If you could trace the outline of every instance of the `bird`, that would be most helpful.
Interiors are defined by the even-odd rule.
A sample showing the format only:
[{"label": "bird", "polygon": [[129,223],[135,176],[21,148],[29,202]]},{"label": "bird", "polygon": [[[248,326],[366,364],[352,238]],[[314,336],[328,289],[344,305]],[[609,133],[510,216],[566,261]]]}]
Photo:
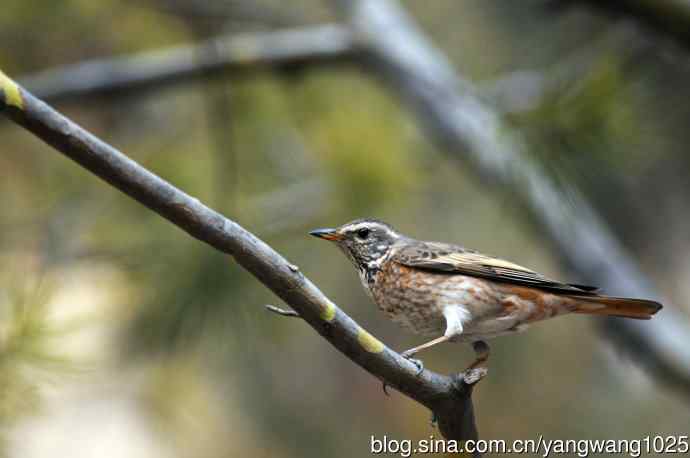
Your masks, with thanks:
[{"label": "bird", "polygon": [[421,351],[445,342],[463,342],[472,344],[476,357],[467,370],[486,365],[490,355],[489,339],[523,331],[532,323],[571,313],[648,320],[663,307],[656,301],[601,295],[598,287],[556,281],[518,264],[454,244],[417,240],[402,234],[383,221],[366,218],[355,220],[335,228],[322,228],[311,231],[310,235],[335,243],[357,269],[363,287],[381,311],[393,321],[415,333],[434,338],[403,352],[402,356],[416,364],[420,374],[424,367],[422,361],[411,357]]}]

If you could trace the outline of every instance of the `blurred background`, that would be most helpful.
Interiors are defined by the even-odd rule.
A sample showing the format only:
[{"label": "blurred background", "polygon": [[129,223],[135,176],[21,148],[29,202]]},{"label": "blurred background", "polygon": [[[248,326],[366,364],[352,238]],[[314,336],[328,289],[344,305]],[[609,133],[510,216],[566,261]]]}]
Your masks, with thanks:
[{"label": "blurred background", "polygon": [[[209,248],[89,174],[13,124],[1,120],[0,189],[0,452],[7,457],[323,457],[368,456],[370,436],[419,439],[434,435],[427,410],[396,392],[386,398],[379,382],[336,351],[304,323],[266,313],[263,304],[283,304],[230,258]],[[500,191],[430,142],[413,112],[364,67],[348,62],[203,76],[183,83],[56,100],[55,107],[162,177],[254,232],[300,268],[337,304],[393,349],[404,350],[424,340],[388,322],[367,298],[350,263],[334,248],[306,236],[309,229],[374,216],[417,238],[454,242],[521,263],[553,277],[578,281],[576,273],[564,269],[542,230],[510,192]],[[689,50],[674,21],[644,21],[644,14],[593,9],[589,2],[472,0],[403,3],[410,15],[465,79],[472,81],[505,123],[525,137],[530,156],[561,182],[581,191],[667,299],[690,314],[690,214]],[[652,434],[687,434],[690,417],[689,392],[670,388],[634,364],[636,354],[611,345],[594,318],[574,316],[534,325],[527,333],[493,340],[489,375],[474,392],[481,438],[637,439]],[[75,0],[3,0],[0,16],[0,65],[7,74],[18,79],[58,66],[196,43],[220,35],[255,34],[338,21],[331,3],[322,1]],[[470,348],[448,344],[425,355],[425,366],[445,374],[461,369],[473,358]]]}]

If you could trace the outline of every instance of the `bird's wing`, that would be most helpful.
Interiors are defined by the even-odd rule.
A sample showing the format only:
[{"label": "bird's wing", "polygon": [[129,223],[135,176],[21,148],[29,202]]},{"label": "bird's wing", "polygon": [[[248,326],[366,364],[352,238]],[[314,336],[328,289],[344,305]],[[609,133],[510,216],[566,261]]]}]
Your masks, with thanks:
[{"label": "bird's wing", "polygon": [[563,293],[592,294],[599,288],[591,286],[561,283],[550,279],[538,273],[512,262],[479,253],[459,246],[434,242],[415,242],[396,247],[392,254],[392,260],[406,266],[446,273],[453,273],[484,278],[501,282],[534,287],[541,289]]}]

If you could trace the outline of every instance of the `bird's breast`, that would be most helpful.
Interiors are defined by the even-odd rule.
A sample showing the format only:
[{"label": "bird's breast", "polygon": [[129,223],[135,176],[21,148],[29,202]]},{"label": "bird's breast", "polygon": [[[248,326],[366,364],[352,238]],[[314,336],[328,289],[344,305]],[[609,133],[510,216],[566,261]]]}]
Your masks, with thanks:
[{"label": "bird's breast", "polygon": [[444,307],[451,305],[461,305],[467,309],[472,319],[498,313],[499,305],[499,297],[490,283],[477,278],[460,275],[451,275],[416,269],[393,262],[383,264],[381,271],[374,278],[374,282],[369,285],[369,291],[379,308],[394,321],[418,333],[435,335],[442,334],[445,328]]}]

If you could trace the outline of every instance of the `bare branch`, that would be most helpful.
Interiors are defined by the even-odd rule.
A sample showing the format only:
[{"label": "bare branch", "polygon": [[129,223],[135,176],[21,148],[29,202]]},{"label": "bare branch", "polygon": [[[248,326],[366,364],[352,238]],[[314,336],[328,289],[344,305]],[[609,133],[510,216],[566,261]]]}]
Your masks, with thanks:
[{"label": "bare branch", "polygon": [[0,111],[15,122],[30,131],[66,156],[179,227],[195,238],[231,256],[243,267],[288,304],[316,331],[351,360],[372,374],[433,411],[441,424],[453,425],[449,438],[460,440],[477,438],[469,386],[454,379],[426,370],[417,376],[417,366],[387,347],[365,330],[331,301],[293,265],[256,236],[144,168],[116,149],[99,139],[30,94],[0,72]]},{"label": "bare branch", "polygon": [[[100,97],[126,94],[144,90],[185,83],[192,79],[199,80],[214,77],[226,71],[230,77],[246,76],[250,72],[268,69],[319,67],[331,65],[357,64],[358,50],[346,27],[334,25],[324,25],[319,27],[286,29],[267,33],[251,33],[234,36],[222,36],[190,45],[114,58],[103,58],[46,70],[39,73],[20,77],[19,82],[37,97],[52,102],[80,101],[85,97]],[[592,45],[565,59],[553,68],[517,71],[480,85],[479,91],[503,112],[518,112],[533,109],[542,102],[545,94],[567,81],[573,81],[588,68],[588,64],[597,53]],[[244,54],[236,51],[241,42],[256,44],[251,48],[255,54],[252,58],[239,57]],[[277,53],[276,40],[290,52]],[[323,50],[321,41],[325,40],[332,48]],[[230,43],[223,50],[216,43]]]},{"label": "bare branch", "polygon": [[183,83],[196,78],[203,78],[228,72],[236,75],[246,71],[255,71],[259,69],[295,69],[316,61],[321,65],[340,65],[354,58],[356,51],[352,45],[352,39],[347,29],[337,25],[324,25],[273,32],[218,37],[194,45],[182,46],[117,58],[98,59],[48,70],[21,79],[21,84],[38,97],[53,102],[86,97],[115,95],[136,90],[159,88],[166,85]]},{"label": "bare branch", "polygon": [[[564,262],[580,275],[584,281],[601,285],[611,293],[659,299],[659,294],[640,270],[636,262],[583,197],[574,190],[560,188],[528,154],[528,148],[519,134],[502,122],[493,109],[477,96],[477,91],[471,83],[461,78],[443,54],[435,48],[394,0],[337,0],[337,4],[349,19],[371,66],[386,84],[407,101],[430,136],[442,150],[471,167],[486,182],[493,186],[502,185],[513,197],[530,210],[533,217],[540,222]],[[608,319],[604,321],[607,330],[634,359],[650,368],[653,375],[690,394],[690,347],[684,343],[690,333],[690,324],[687,316],[673,306],[668,306],[651,322],[630,320]]]}]

